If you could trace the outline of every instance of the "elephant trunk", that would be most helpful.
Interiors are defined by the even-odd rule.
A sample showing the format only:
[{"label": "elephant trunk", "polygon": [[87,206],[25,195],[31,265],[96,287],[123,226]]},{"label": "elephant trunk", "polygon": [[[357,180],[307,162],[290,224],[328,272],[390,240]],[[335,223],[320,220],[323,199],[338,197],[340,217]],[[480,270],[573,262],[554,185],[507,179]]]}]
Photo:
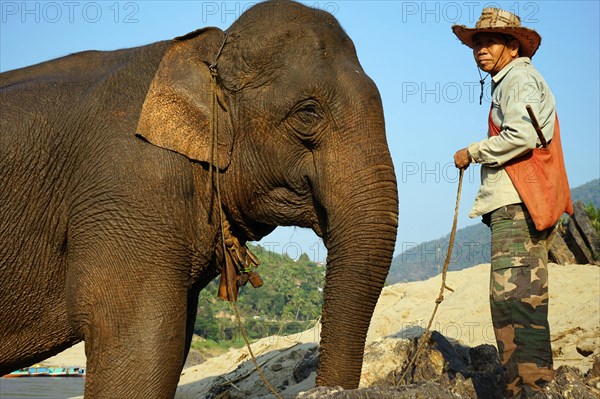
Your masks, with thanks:
[{"label": "elephant trunk", "polygon": [[337,206],[333,208],[324,205],[328,212],[327,233],[324,239],[328,249],[327,268],[324,297],[320,351],[320,362],[316,384],[327,386],[341,386],[348,389],[357,388],[360,379],[366,335],[374,309],[388,273],[396,240],[398,209],[397,187],[391,159],[384,138],[378,145],[373,143],[373,137],[385,137],[383,127],[374,134],[365,135],[364,146],[358,146],[361,152],[360,157],[346,157],[342,167],[351,172],[351,178],[340,180],[338,185],[331,181],[329,192]]}]

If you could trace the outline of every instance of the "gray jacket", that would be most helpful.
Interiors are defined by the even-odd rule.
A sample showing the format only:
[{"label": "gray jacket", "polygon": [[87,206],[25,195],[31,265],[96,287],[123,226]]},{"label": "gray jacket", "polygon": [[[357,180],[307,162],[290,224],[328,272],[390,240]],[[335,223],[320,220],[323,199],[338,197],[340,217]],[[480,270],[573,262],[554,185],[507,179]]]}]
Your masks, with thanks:
[{"label": "gray jacket", "polygon": [[492,78],[492,107],[491,112],[493,123],[501,128],[500,135],[492,137],[489,131],[485,140],[471,144],[468,149],[474,161],[481,164],[481,186],[469,215],[473,218],[490,212],[502,206],[523,202],[503,166],[507,162],[526,153],[540,144],[526,109],[526,105],[530,104],[541,126],[545,138],[549,142],[553,137],[555,121],[555,99],[543,77],[533,66],[529,57],[521,57],[512,61]]}]

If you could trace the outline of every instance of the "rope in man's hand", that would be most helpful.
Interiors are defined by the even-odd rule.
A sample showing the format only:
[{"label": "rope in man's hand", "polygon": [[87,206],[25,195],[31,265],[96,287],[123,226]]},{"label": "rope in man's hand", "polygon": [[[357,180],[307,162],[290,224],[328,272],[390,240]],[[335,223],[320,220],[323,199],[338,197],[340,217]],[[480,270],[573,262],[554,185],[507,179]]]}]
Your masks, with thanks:
[{"label": "rope in man's hand", "polygon": [[425,344],[429,339],[431,327],[439,306],[445,297],[443,295],[446,289],[452,292],[455,291],[446,285],[446,278],[456,234],[458,214],[464,173],[465,168],[461,168],[459,174],[459,178],[456,201],[453,222],[449,240],[448,249],[442,272],[442,280],[439,294],[435,301],[435,306],[427,326],[422,336],[417,349],[415,353],[399,380],[400,384],[404,380],[408,372],[413,366],[418,359]]}]

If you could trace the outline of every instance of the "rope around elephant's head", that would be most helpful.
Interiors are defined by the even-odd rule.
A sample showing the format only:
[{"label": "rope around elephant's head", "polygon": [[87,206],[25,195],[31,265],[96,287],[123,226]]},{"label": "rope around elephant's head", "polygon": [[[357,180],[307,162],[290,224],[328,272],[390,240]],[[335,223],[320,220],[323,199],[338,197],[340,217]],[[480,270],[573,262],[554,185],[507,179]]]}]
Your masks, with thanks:
[{"label": "rope around elephant's head", "polygon": [[[217,78],[218,74],[217,67],[217,62],[223,48],[227,39],[226,35],[217,55],[215,62],[209,66],[212,77],[212,146],[212,154],[211,158],[214,157],[215,165],[219,165],[218,154],[218,114],[217,110],[218,104],[217,91]],[[283,399],[268,381],[262,371],[253,352],[237,307],[237,302],[236,298],[231,291],[231,285],[228,283],[228,295],[234,311],[239,328],[255,367],[261,378],[271,393],[278,399]],[[219,222],[223,255],[223,262],[226,262],[227,253],[225,242],[224,219],[220,186],[220,172],[218,167],[213,167],[212,161],[210,167],[211,183],[215,186],[218,206]]]},{"label": "rope around elephant's head", "polygon": [[421,337],[417,350],[402,374],[399,380],[399,384],[402,384],[408,372],[413,366],[418,359],[424,347],[425,343],[429,341],[430,331],[431,327],[439,306],[444,298],[444,291],[447,290],[454,292],[454,290],[446,285],[446,278],[456,234],[457,222],[464,173],[464,169],[460,169],[454,216],[449,240],[448,249],[442,272],[442,280],[439,294],[435,301],[435,306],[427,326]]}]

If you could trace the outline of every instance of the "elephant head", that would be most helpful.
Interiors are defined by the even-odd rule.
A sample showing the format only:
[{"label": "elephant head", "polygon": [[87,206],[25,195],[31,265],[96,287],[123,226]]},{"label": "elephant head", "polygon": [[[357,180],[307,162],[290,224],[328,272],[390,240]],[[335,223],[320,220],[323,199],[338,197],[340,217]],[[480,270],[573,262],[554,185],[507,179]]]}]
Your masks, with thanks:
[{"label": "elephant head", "polygon": [[361,67],[351,40],[331,15],[296,3],[279,1],[259,4],[247,11],[225,32],[215,28],[199,30],[174,40],[163,59],[145,100],[137,132],[153,144],[179,153],[219,175],[223,209],[239,241],[258,240],[280,225],[292,225],[312,228],[323,239],[328,251],[321,338],[321,357],[317,379],[318,385],[337,385],[350,388],[358,385],[367,330],[376,303],[388,272],[396,237],[398,206],[395,174],[386,141],[382,105],[377,88]]}]

